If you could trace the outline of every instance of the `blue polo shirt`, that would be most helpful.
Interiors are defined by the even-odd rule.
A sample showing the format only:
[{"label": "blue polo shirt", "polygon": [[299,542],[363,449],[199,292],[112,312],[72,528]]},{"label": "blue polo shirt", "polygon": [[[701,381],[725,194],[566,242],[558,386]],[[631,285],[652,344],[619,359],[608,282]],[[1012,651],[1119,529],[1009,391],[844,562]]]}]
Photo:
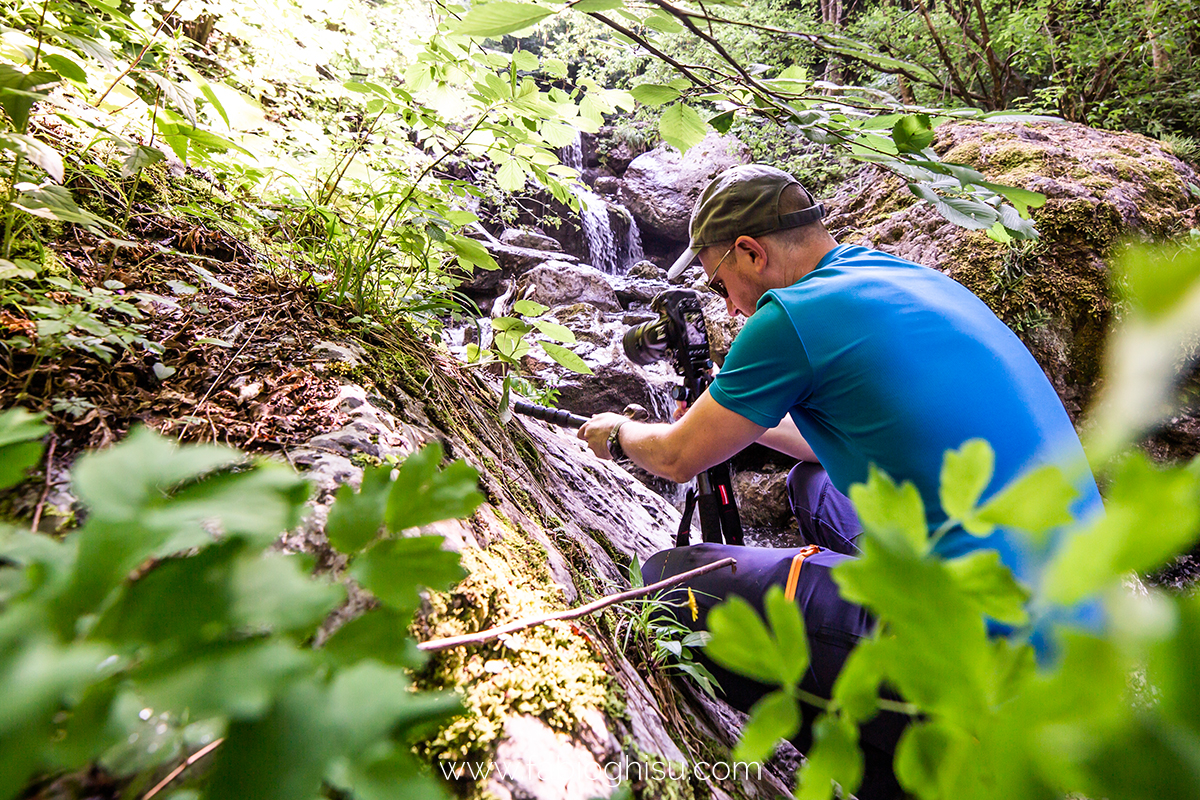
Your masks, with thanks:
[{"label": "blue polo shirt", "polygon": [[[860,246],[842,245],[827,253],[814,270],[789,287],[767,292],[735,341],[709,392],[720,405],[770,429],[789,413],[840,492],[866,480],[871,462],[898,481],[912,481],[920,492],[932,530],[946,520],[938,492],[943,454],[973,438],[986,439],[995,451],[995,471],[984,500],[1029,469],[1051,463],[1079,471],[1086,463],[1076,432],[1056,392],[1029,351],[980,299],[948,276],[905,260]],[[936,549],[948,558],[982,547],[994,548],[1019,578],[1031,577],[1021,540],[1001,530],[981,540],[958,529],[941,538]],[[1078,520],[1099,510],[1102,503],[1090,472],[1082,468],[1074,511]]]}]

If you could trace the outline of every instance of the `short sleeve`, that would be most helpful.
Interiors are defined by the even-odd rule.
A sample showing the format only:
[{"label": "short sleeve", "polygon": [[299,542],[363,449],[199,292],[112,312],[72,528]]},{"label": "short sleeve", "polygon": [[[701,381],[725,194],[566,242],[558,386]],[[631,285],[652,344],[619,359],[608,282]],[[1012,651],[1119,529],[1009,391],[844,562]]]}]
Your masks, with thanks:
[{"label": "short sleeve", "polygon": [[777,299],[768,295],[748,321],[733,343],[721,370],[710,387],[710,394],[721,406],[742,416],[763,427],[774,428],[791,408],[808,396],[812,381],[812,371],[808,356],[792,321]]}]

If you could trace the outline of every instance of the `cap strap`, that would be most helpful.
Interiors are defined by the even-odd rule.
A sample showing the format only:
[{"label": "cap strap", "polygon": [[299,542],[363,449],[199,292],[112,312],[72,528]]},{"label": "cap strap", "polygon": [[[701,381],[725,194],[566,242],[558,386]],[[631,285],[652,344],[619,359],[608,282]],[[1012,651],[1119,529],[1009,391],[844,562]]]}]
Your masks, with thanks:
[{"label": "cap strap", "polygon": [[780,229],[796,227],[807,225],[815,222],[821,219],[825,216],[825,208],[821,202],[809,208],[798,211],[780,215],[779,217]]}]

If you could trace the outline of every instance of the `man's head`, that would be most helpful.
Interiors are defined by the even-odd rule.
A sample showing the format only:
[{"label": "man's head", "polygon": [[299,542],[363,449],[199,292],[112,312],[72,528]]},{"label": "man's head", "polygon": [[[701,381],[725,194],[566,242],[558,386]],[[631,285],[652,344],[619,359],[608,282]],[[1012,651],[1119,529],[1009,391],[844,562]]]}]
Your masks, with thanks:
[{"label": "man's head", "polygon": [[766,165],[743,165],[722,172],[708,185],[693,209],[689,229],[691,241],[688,248],[669,270],[669,278],[676,278],[699,256],[712,288],[727,299],[731,313],[752,314],[758,299],[767,290],[789,285],[815,266],[818,260],[836,244],[820,222],[825,209],[788,173]]}]

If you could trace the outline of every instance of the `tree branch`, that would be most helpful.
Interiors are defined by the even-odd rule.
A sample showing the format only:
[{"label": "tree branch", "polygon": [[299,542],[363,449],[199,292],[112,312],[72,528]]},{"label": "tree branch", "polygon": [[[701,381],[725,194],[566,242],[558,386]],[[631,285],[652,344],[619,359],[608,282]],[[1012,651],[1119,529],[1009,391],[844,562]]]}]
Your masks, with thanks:
[{"label": "tree branch", "polygon": [[548,622],[573,619],[585,616],[607,607],[627,600],[636,599],[679,584],[691,578],[726,567],[732,567],[736,572],[736,559],[729,557],[675,576],[645,587],[608,596],[574,609],[526,618],[474,633],[431,640],[417,644],[418,649],[425,651],[438,651],[455,647],[486,642],[504,635]]}]

